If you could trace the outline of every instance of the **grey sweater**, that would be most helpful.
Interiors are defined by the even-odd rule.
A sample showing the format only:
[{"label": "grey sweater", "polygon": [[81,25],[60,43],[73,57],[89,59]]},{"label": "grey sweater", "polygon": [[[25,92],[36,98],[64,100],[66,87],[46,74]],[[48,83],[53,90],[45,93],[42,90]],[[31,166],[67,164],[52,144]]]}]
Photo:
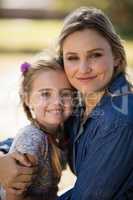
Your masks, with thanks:
[{"label": "grey sweater", "polygon": [[52,169],[51,162],[51,147],[49,143],[48,144],[48,139],[47,134],[32,124],[27,126],[20,130],[13,142],[13,143],[10,149],[10,152],[14,152],[16,150],[22,153],[27,153],[33,155],[35,155],[38,159],[38,171],[37,175],[35,179],[34,178],[31,185],[27,190],[27,195],[34,197],[34,199],[40,198],[41,199],[48,199],[50,200],[50,195],[52,195],[51,199],[53,200],[57,197],[56,196],[58,190],[58,186],[59,178],[55,177],[55,176]]}]

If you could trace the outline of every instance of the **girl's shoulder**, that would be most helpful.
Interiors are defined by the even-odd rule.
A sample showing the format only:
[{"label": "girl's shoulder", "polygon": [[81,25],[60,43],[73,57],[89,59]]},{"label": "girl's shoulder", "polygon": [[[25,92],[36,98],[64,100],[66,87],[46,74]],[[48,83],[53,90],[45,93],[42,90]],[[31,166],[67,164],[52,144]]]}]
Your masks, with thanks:
[{"label": "girl's shoulder", "polygon": [[42,131],[38,128],[32,124],[26,126],[25,127],[20,129],[14,140],[10,151],[18,150],[19,151],[22,153],[27,153],[36,155],[40,152],[42,154],[47,151],[48,147],[48,142],[47,135]]},{"label": "girl's shoulder", "polygon": [[35,139],[37,140],[38,139],[42,140],[43,138],[43,140],[47,138],[47,137],[46,133],[41,130],[33,124],[30,124],[24,127],[19,130],[17,136],[16,134],[16,138],[18,137],[22,137],[32,139],[32,140]]}]

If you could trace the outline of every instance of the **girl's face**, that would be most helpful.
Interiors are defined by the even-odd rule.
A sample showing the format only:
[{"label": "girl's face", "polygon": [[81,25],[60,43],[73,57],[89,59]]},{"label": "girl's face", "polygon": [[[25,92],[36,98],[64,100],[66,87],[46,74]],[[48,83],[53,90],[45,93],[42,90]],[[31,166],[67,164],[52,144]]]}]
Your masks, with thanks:
[{"label": "girl's face", "polygon": [[66,77],[65,72],[57,70],[57,71],[53,70],[49,70],[40,73],[36,76],[32,84],[32,88],[28,101],[28,105],[30,108],[31,112],[39,123],[47,127],[48,126],[57,127],[62,123],[71,115],[72,111],[72,89]]},{"label": "girl's face", "polygon": [[73,86],[74,87],[82,92],[82,93],[86,94],[90,94],[101,90],[108,84],[112,77],[114,70],[115,66],[117,66],[118,62],[115,58],[112,52],[111,47],[107,40],[103,37],[96,31],[91,29],[86,29],[81,31],[77,31],[71,34],[64,40],[63,45],[63,55],[64,65],[65,71],[70,82]]}]

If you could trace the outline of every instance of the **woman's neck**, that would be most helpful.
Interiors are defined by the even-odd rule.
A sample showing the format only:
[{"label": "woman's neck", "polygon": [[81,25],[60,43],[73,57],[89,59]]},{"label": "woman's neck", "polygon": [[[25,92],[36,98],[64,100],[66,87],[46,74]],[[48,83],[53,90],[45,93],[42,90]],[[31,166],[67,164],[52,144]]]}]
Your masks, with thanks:
[{"label": "woman's neck", "polygon": [[92,94],[86,95],[85,96],[85,100],[84,98],[85,102],[85,108],[86,106],[85,112],[85,116],[88,116],[96,106],[99,102],[103,96],[105,92],[105,90],[97,92],[96,92]]}]

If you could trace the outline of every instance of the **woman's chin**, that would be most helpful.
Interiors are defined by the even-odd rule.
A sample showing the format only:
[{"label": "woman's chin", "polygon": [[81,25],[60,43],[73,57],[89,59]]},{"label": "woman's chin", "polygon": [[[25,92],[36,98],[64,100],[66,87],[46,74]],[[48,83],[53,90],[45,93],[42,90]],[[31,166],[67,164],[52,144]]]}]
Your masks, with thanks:
[{"label": "woman's chin", "polygon": [[100,92],[105,88],[101,86],[102,87],[99,86],[95,86],[97,87],[90,87],[82,88],[81,92],[83,95],[87,96]]}]

